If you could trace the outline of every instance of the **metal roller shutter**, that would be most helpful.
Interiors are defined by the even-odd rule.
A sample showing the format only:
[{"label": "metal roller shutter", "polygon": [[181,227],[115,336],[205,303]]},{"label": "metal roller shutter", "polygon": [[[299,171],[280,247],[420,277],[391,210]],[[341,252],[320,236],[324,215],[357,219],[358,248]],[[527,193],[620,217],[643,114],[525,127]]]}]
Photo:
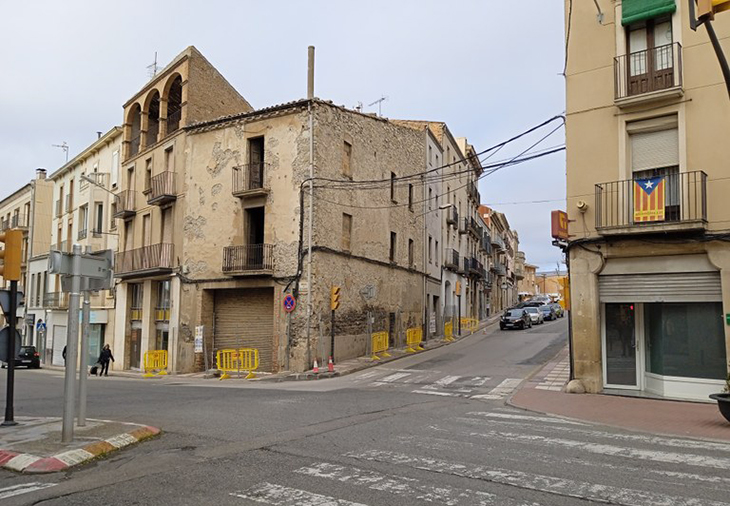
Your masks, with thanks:
[{"label": "metal roller shutter", "polygon": [[230,348],[255,348],[259,350],[259,371],[271,372],[273,367],[272,357],[273,341],[273,289],[228,289],[215,291],[215,322],[214,345],[216,350]]},{"label": "metal roller shutter", "polygon": [[618,275],[599,275],[599,284],[600,302],[606,302],[628,303],[635,302],[713,302],[722,301],[721,282],[719,272],[687,272],[683,273],[669,273]]}]

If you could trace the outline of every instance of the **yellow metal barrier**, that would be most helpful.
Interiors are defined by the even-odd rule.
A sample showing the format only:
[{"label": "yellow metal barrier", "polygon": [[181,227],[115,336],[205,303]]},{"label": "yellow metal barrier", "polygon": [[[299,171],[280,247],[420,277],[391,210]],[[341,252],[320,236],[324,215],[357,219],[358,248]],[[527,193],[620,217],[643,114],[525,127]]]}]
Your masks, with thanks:
[{"label": "yellow metal barrier", "polygon": [[389,336],[388,332],[382,332],[372,333],[372,360],[378,360],[381,358],[376,354],[380,353],[382,357],[389,357],[392,355],[388,354],[389,342]]},{"label": "yellow metal barrier", "polygon": [[445,338],[444,336],[444,341],[454,341],[453,332],[453,321],[450,321],[445,324],[444,332]]},{"label": "yellow metal barrier", "polygon": [[464,331],[475,332],[478,328],[479,320],[472,318],[461,318],[461,330]]},{"label": "yellow metal barrier", "polygon": [[153,377],[156,375],[152,372],[156,370],[158,371],[157,375],[168,375],[166,369],[168,365],[168,354],[167,350],[151,350],[144,353],[144,368],[145,372],[144,377]]},{"label": "yellow metal barrier", "polygon": [[406,343],[407,345],[406,352],[411,353],[425,350],[421,346],[423,332],[421,327],[417,328],[413,328],[407,329],[406,336],[407,338]]},{"label": "yellow metal barrier", "polygon": [[257,377],[254,373],[259,367],[259,353],[257,349],[251,348],[243,348],[239,349],[226,349],[217,351],[217,367],[222,373],[220,380],[231,378],[228,373],[235,372],[247,372],[245,379],[249,379]]}]

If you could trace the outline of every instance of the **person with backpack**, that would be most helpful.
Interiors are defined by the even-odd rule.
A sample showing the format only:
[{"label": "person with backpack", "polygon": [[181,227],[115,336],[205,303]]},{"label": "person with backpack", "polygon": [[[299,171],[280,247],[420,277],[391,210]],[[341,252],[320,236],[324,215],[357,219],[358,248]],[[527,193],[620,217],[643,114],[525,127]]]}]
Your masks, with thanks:
[{"label": "person with backpack", "polygon": [[98,376],[108,376],[109,363],[111,359],[112,363],[115,361],[108,343],[103,348],[100,354],[98,362],[101,364],[101,369]]}]

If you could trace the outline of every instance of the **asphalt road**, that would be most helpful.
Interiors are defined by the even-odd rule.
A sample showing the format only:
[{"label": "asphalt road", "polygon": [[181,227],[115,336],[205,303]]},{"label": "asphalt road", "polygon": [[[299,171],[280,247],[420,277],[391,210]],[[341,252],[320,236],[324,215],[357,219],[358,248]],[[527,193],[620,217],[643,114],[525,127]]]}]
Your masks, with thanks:
[{"label": "asphalt road", "polygon": [[[451,345],[339,378],[313,382],[263,383],[168,378],[151,381],[117,378],[91,379],[89,387],[89,416],[150,424],[163,428],[164,436],[64,474],[21,476],[0,470],[0,503],[50,505],[244,505],[316,506],[445,504],[450,505],[578,505],[593,504],[709,506],[730,505],[730,445],[647,435],[526,412],[506,406],[505,399],[536,369],[555,355],[566,342],[566,319],[522,331],[500,331],[494,328]],[[16,414],[58,416],[62,407],[60,373],[45,371],[19,371]],[[8,492],[25,492],[8,498]]]}]

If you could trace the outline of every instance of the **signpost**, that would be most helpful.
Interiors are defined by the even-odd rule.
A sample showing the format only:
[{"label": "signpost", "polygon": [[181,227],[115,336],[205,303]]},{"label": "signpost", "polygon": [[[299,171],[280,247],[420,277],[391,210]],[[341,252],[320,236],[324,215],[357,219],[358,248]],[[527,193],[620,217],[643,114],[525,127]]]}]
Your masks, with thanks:
[{"label": "signpost", "polygon": [[74,244],[72,254],[52,250],[49,255],[49,273],[61,275],[62,292],[70,292],[67,329],[66,363],[64,383],[64,403],[62,429],[62,442],[71,442],[73,438],[75,398],[75,379],[79,334],[79,306],[82,290],[84,294],[84,314],[83,318],[85,330],[82,336],[82,351],[79,387],[79,404],[78,413],[80,426],[85,425],[86,403],[86,383],[88,355],[88,325],[90,316],[89,311],[88,295],[90,291],[109,289],[113,287],[113,254],[111,250],[82,254],[80,245]]}]

